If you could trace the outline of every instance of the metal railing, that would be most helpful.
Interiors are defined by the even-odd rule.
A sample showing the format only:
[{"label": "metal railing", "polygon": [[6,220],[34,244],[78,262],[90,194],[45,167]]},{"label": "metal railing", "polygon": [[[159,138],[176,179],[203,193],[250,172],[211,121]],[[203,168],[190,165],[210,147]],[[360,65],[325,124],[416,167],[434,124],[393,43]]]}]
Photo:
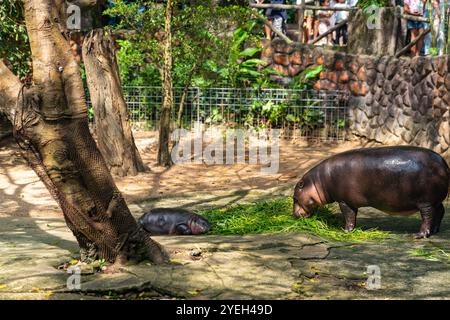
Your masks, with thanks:
[{"label": "metal railing", "polygon": [[[442,1],[435,3],[427,1],[422,15],[412,15],[405,12],[404,7],[397,5],[394,7],[395,11],[395,17],[400,20],[401,25],[401,31],[395,36],[407,40],[406,20],[425,23],[422,32],[416,36],[414,40],[408,43],[402,48],[395,53],[396,58],[408,52],[417,43],[425,38],[430,32],[432,36],[427,39],[429,51],[425,54],[442,55],[449,54],[450,50],[450,6],[446,1]],[[304,43],[303,32],[304,34],[304,16],[305,10],[310,10],[314,12],[323,11],[329,11],[333,12],[363,10],[357,7],[329,7],[310,5],[314,4],[314,0],[303,0],[298,4],[279,4],[261,3],[257,0],[249,0],[249,7],[256,9],[271,9],[294,10],[298,13],[297,26],[297,40],[293,41],[280,31],[274,29],[271,23],[262,15],[258,15],[258,19],[262,20],[277,35],[288,43]],[[330,26],[325,32],[312,39],[308,40],[308,44],[315,44],[320,40],[327,36],[343,25],[349,23],[349,19],[345,19],[334,26]],[[396,24],[394,28],[399,29]]]},{"label": "metal railing", "polygon": [[[276,128],[281,129],[281,135],[285,138],[301,138],[310,140],[331,141],[341,141],[346,139],[348,123],[348,93],[337,91],[326,91],[283,89],[222,88],[206,88],[190,87],[187,91],[181,117],[181,126],[190,130],[197,121],[207,126],[221,126],[225,128]],[[145,130],[157,130],[159,122],[159,113],[162,102],[162,91],[160,87],[133,86],[123,88],[124,95],[128,108],[133,127]],[[176,127],[176,121],[183,90],[182,88],[174,88],[173,127]]]},{"label": "metal railing", "polygon": [[[256,9],[272,9],[291,10],[295,10],[298,16],[297,23],[297,30],[298,34],[296,42],[303,43],[304,23],[304,18],[305,10],[319,11],[329,11],[333,12],[342,11],[353,11],[359,9],[355,7],[346,7],[314,6],[314,0],[303,0],[298,4],[281,4],[261,3],[257,0],[249,0],[249,7]],[[288,43],[292,41],[282,34],[273,28],[272,24],[267,21],[264,17],[260,16],[259,15],[259,19],[264,21],[266,25],[270,27],[275,33]],[[313,39],[307,43],[313,44],[320,39]],[[328,30],[326,34],[331,33],[334,29]],[[349,21],[347,20],[341,24],[343,25]]]}]

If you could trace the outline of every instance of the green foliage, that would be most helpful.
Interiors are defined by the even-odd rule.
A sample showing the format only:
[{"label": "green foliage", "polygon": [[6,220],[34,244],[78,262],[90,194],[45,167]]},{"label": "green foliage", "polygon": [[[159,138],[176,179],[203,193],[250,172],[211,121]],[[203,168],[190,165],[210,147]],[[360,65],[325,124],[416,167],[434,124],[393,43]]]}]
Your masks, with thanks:
[{"label": "green foliage", "polygon": [[0,0],[0,59],[5,58],[12,66],[14,72],[21,77],[23,77],[28,73],[31,54],[29,46],[27,31],[24,23],[23,10],[20,0]]},{"label": "green foliage", "polygon": [[225,61],[216,61],[211,59],[205,62],[210,72],[209,79],[209,83],[213,83],[217,85],[236,87],[250,87],[259,88],[276,87],[276,84],[268,77],[272,74],[280,74],[275,70],[264,67],[266,62],[258,58],[262,49],[258,46],[256,37],[251,33],[256,25],[256,22],[250,21],[234,31],[229,48],[228,54]]},{"label": "green foliage", "polygon": [[[174,85],[183,87],[187,84],[196,83],[204,87],[217,81],[210,75],[217,75],[217,69],[228,61],[223,57],[226,53],[231,51],[234,43],[232,33],[223,31],[238,29],[241,24],[249,19],[249,8],[238,6],[217,6],[210,0],[187,4],[183,1],[175,1],[173,18],[171,27],[172,31],[172,51],[173,67],[172,74]],[[162,59],[164,36],[164,4],[158,1],[147,1],[139,0],[132,3],[122,0],[113,1],[113,7],[105,11],[105,14],[118,18],[120,23],[114,28],[132,30],[136,31],[126,35],[126,40],[120,41],[119,61],[123,85],[143,84],[148,85],[159,85],[161,81]],[[242,73],[248,71],[252,74],[252,66],[258,63],[255,59],[242,66]],[[257,53],[252,50],[243,50],[242,57],[252,57]],[[222,70],[221,75],[226,77],[227,70]]]},{"label": "green foliage", "polygon": [[218,124],[222,123],[223,119],[223,118],[222,114],[218,108],[213,108],[210,115],[206,120],[205,118],[205,123],[210,124]]},{"label": "green foliage", "polygon": [[435,56],[439,55],[439,49],[435,47],[430,47],[428,51],[430,55]]},{"label": "green foliage", "polygon": [[146,85],[149,86],[161,86],[161,78],[160,73],[154,64],[149,63],[145,63],[145,54],[129,40],[116,40],[120,46],[120,49],[117,54],[117,59],[119,66],[121,80],[123,84],[134,86]]},{"label": "green foliage", "polygon": [[251,107],[252,119],[259,115],[265,118],[267,120],[263,127],[274,126],[281,122],[282,119],[286,112],[286,104],[283,102],[277,102],[275,103],[271,100],[263,101],[265,100],[259,100],[255,101]]},{"label": "green foliage", "polygon": [[310,89],[312,86],[312,79],[316,79],[323,70],[323,65],[316,65],[318,66],[314,66],[307,68],[294,77],[292,79],[290,83],[290,88],[293,89]]},{"label": "green foliage", "polygon": [[[291,124],[298,124],[306,129],[314,129],[324,124],[324,112],[314,107],[317,103],[312,99],[308,99],[304,95],[304,91],[296,92],[285,101],[278,101],[270,99],[266,99],[256,100],[251,106],[245,118],[245,123],[247,127],[252,127],[254,118],[262,118],[263,123],[259,124],[260,128],[275,127],[282,123],[284,119]],[[312,83],[310,80],[317,78],[320,73],[323,69],[322,65],[311,67],[306,69],[294,78],[290,83],[291,89],[305,90],[310,89]],[[306,102],[307,106],[300,108],[296,114],[288,114],[289,106],[297,106]],[[338,125],[342,129],[345,125],[345,121],[341,121]]]},{"label": "green foliage", "polygon": [[303,126],[311,129],[315,128],[315,127],[323,124],[324,120],[324,113],[322,110],[316,109],[303,109],[301,113],[298,122]]},{"label": "green foliage", "polygon": [[369,7],[374,5],[378,7],[389,7],[390,5],[390,0],[359,0],[357,6],[362,9],[366,9]]},{"label": "green foliage", "polygon": [[234,235],[255,234],[268,234],[288,232],[308,232],[324,238],[340,241],[359,241],[381,239],[389,237],[390,233],[372,229],[364,230],[357,228],[353,231],[349,233],[344,232],[342,218],[337,214],[333,212],[331,205],[324,206],[318,209],[316,213],[312,217],[304,219],[297,219],[293,217],[292,212],[293,205],[292,198],[285,197],[277,199],[242,205],[238,205],[226,208],[208,210],[199,212],[208,219],[212,226],[212,234]]}]

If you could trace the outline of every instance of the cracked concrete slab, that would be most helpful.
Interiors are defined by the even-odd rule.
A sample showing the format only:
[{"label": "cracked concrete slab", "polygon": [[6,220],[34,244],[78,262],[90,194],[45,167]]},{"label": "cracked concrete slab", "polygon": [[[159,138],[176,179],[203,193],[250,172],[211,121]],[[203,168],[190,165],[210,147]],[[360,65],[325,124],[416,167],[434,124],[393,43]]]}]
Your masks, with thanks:
[{"label": "cracked concrete slab", "polygon": [[[95,299],[131,292],[147,292],[151,298],[166,297],[192,299],[399,299],[410,298],[417,299],[450,299],[450,261],[433,261],[412,253],[427,247],[438,248],[450,253],[450,218],[446,215],[442,233],[427,240],[415,241],[408,234],[400,233],[394,238],[376,242],[358,243],[328,242],[309,234],[291,233],[268,235],[226,236],[197,236],[154,237],[171,253],[172,263],[165,265],[152,265],[148,263],[126,266],[121,273],[81,275],[81,289],[77,291],[68,290],[66,284],[69,274],[56,268],[63,262],[69,260],[76,254],[77,248],[75,240],[61,218],[24,218],[16,219],[3,217],[0,226],[0,299]],[[381,272],[381,287],[378,291],[366,289],[367,265],[379,265]],[[404,224],[415,224],[418,219],[412,218]],[[372,219],[363,214],[362,221]]]},{"label": "cracked concrete slab", "polygon": [[[308,234],[296,233],[270,235],[164,237],[157,238],[170,252],[173,258],[170,264],[157,266],[145,263],[125,267],[122,273],[112,274],[100,273],[81,275],[81,290],[69,290],[66,283],[70,274],[56,267],[78,255],[77,243],[66,225],[58,207],[40,181],[21,158],[13,145],[9,144],[7,149],[0,147],[0,299],[115,299],[119,298],[160,299],[180,298],[193,299],[394,299],[450,299],[450,203],[446,203],[446,212],[440,234],[426,240],[413,240],[410,234],[418,231],[420,221],[417,215],[410,217],[392,217],[372,209],[362,208],[358,214],[358,226],[365,228],[378,228],[392,233],[395,237],[382,241],[359,243],[344,243],[328,241]],[[350,145],[335,148],[286,144],[281,149],[280,173],[271,177],[261,176],[258,166],[237,165],[231,168],[222,166],[175,166],[168,170],[154,166],[149,157],[157,154],[151,152],[144,155],[153,172],[135,177],[116,178],[119,188],[125,195],[131,211],[137,217],[152,207],[183,207],[196,210],[253,202],[279,195],[290,195],[293,187],[303,172],[328,155],[355,147]],[[380,288],[376,291],[365,288],[368,280],[367,268],[370,264],[379,266],[381,274]]]}]

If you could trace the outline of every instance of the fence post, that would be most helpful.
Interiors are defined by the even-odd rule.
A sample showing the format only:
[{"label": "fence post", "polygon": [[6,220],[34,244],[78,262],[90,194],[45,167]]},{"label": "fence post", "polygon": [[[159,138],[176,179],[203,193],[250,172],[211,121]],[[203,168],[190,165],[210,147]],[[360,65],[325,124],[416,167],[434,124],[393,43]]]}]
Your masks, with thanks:
[{"label": "fence post", "polygon": [[298,29],[299,27],[298,41],[299,43],[303,43],[303,24],[304,16],[305,0],[302,0],[301,3],[301,7],[298,11]]},{"label": "fence post", "polygon": [[199,87],[197,87],[197,122],[200,122],[200,106],[201,92]]}]

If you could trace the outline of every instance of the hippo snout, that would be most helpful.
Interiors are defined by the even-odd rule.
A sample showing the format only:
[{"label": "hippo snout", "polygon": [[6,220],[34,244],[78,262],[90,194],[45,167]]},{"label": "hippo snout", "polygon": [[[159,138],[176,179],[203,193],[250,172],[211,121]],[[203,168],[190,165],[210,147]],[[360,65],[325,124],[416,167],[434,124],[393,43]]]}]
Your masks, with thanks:
[{"label": "hippo snout", "polygon": [[294,199],[294,204],[293,213],[294,217],[299,218],[307,218],[311,215],[304,210],[302,206],[300,206]]},{"label": "hippo snout", "polygon": [[189,223],[190,229],[191,227],[192,234],[201,234],[209,232],[211,230],[211,226],[209,224],[205,219],[197,217],[194,217]]}]

